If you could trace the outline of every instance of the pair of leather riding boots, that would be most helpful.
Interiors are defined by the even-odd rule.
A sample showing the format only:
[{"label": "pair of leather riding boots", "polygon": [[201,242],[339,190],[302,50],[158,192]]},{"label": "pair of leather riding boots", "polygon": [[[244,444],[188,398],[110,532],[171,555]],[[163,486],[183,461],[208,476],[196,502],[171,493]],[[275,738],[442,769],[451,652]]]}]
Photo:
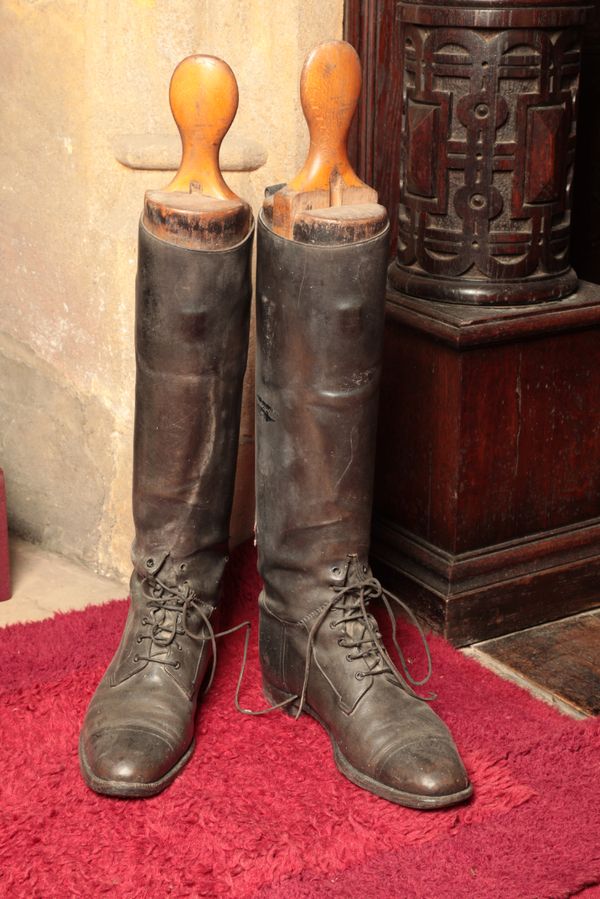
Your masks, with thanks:
[{"label": "pair of leather riding boots", "polygon": [[[260,597],[260,652],[265,695],[272,704],[313,715],[329,733],[338,769],[356,784],[390,801],[417,808],[438,808],[468,798],[472,789],[449,732],[424,699],[417,697],[390,660],[370,606],[383,592],[370,571],[368,559],[377,410],[381,365],[388,230],[348,245],[304,244],[275,234],[262,213],[258,222],[257,323],[257,538],[264,589]],[[199,693],[210,674],[218,619],[220,583],[226,560],[250,312],[252,231],[240,244],[221,252],[184,248],[156,238],[141,225],[137,292],[136,356],[137,360],[133,504],[136,529],[130,610],[121,644],[91,702],[80,739],[82,775],[91,789],[110,795],[134,797],[155,795],[172,781],[193,752],[195,712]]]}]

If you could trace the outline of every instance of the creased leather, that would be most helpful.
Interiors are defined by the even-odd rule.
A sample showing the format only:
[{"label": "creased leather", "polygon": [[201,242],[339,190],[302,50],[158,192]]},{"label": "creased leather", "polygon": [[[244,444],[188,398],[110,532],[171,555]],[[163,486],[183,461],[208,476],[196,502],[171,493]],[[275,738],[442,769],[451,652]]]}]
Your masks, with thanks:
[{"label": "creased leather", "polygon": [[123,795],[150,795],[162,788],[192,743],[195,710],[199,691],[213,654],[202,612],[215,628],[220,584],[226,561],[239,432],[242,387],[247,355],[251,292],[252,231],[238,246],[222,251],[189,250],[157,239],[140,224],[138,271],[136,290],[136,393],[134,443],[133,511],[136,532],[132,553],[131,605],[121,643],[91,702],[80,741],[84,777],[95,790]]},{"label": "creased leather", "polygon": [[384,297],[389,230],[370,240],[350,245],[327,247],[302,244],[277,236],[258,218],[256,412],[257,536],[260,572],[268,584],[270,603],[285,616],[290,592],[295,595],[294,617],[312,611],[322,600],[322,588],[344,583],[344,569],[350,551],[367,565],[373,486],[373,470],[384,320]]},{"label": "creased leather", "polygon": [[[250,308],[252,231],[239,246],[221,252],[184,249],[157,239],[140,224],[138,273],[136,289],[136,393],[134,451],[133,510],[136,534],[132,553],[135,567],[141,577],[153,569],[147,560],[158,561],[166,553],[181,561],[211,547],[220,547],[223,555],[228,538],[238,440],[243,376],[246,366]],[[210,584],[202,584],[202,590],[219,583],[218,569]],[[197,572],[198,578],[211,578],[207,570]],[[218,568],[218,551],[210,563]]]},{"label": "creased leather", "polygon": [[[378,398],[381,367],[388,232],[366,241],[337,247],[300,244],[275,235],[261,218],[258,223],[256,414],[257,462],[257,532],[259,567],[266,588],[260,599],[260,655],[266,690],[274,701],[301,695],[306,663],[310,659],[305,705],[326,727],[351,779],[377,794],[416,807],[443,805],[468,796],[470,784],[449,732],[427,703],[415,697],[389,668],[380,652],[365,650],[366,622],[356,612],[361,586],[373,581],[368,562]],[[311,649],[308,637],[321,619]]]}]

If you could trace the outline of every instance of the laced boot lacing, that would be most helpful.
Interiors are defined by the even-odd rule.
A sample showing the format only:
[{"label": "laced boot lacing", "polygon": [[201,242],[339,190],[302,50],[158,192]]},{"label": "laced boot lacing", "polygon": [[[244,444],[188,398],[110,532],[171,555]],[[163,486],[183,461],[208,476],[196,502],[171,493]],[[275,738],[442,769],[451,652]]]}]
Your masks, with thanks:
[{"label": "laced boot lacing", "polygon": [[[239,695],[246,665],[249,636],[247,631],[245,642],[242,665],[237,687],[235,701],[237,710],[245,714],[260,715],[297,703],[295,718],[300,717],[305,704],[314,646],[319,631],[327,616],[332,612],[342,615],[329,623],[331,629],[345,626],[346,636],[338,639],[338,646],[355,651],[346,655],[348,662],[365,659],[369,671],[356,671],[355,676],[359,680],[368,676],[387,675],[415,698],[431,702],[437,697],[434,693],[422,697],[412,688],[422,686],[428,682],[432,673],[432,664],[430,650],[422,628],[411,609],[399,598],[387,592],[376,578],[372,577],[361,582],[343,587],[333,587],[334,595],[323,607],[316,618],[308,634],[303,684],[300,692],[266,709],[255,710],[240,708]],[[397,603],[417,630],[425,650],[427,662],[427,672],[423,678],[417,679],[411,674],[397,638],[397,624],[390,600]],[[392,660],[382,641],[382,637],[375,619],[368,611],[369,602],[380,597],[383,602],[392,625],[392,638],[402,669],[402,673]],[[348,625],[357,623],[363,627],[362,635],[348,640]]]},{"label": "laced boot lacing", "polygon": [[[420,697],[412,687],[425,685],[431,677],[432,665],[429,647],[421,626],[411,609],[400,599],[384,590],[379,581],[373,577],[345,587],[333,587],[334,595],[322,608],[310,629],[307,642],[304,676],[301,692],[265,709],[255,710],[241,708],[239,698],[247,662],[251,625],[251,621],[244,621],[226,630],[215,633],[208,614],[202,609],[202,600],[188,584],[172,588],[155,576],[147,576],[145,579],[153,596],[146,604],[151,617],[143,616],[141,626],[151,626],[150,633],[137,635],[136,642],[151,641],[148,655],[135,654],[134,662],[142,661],[151,662],[179,669],[181,662],[166,658],[173,643],[181,650],[177,637],[182,636],[203,643],[210,642],[212,649],[211,669],[204,693],[208,691],[213,683],[217,664],[217,639],[246,628],[242,662],[235,695],[235,705],[239,712],[251,715],[261,715],[297,703],[295,717],[299,718],[305,705],[314,645],[319,631],[327,616],[332,612],[342,616],[330,621],[330,629],[345,627],[346,636],[338,639],[338,646],[355,652],[346,655],[348,662],[365,659],[369,671],[356,671],[357,679],[386,674],[416,698],[428,701],[435,699],[435,693]],[[397,603],[418,631],[427,658],[427,674],[421,679],[413,678],[397,638],[397,624],[390,600]],[[394,663],[384,645],[376,620],[368,610],[369,601],[382,598],[392,626],[392,638],[402,669],[402,673]],[[191,608],[201,617],[203,627],[197,634],[189,629],[187,623]],[[344,626],[357,623],[363,627],[362,636],[348,639],[348,629]],[[158,647],[159,653],[151,654],[152,646]]]},{"label": "laced boot lacing", "polygon": [[[172,667],[177,670],[181,667],[181,661],[166,658],[173,643],[180,652],[183,648],[176,637],[187,637],[196,642],[205,643],[210,641],[212,648],[212,658],[210,674],[204,692],[209,690],[213,682],[217,664],[217,639],[235,632],[244,627],[250,628],[250,622],[246,621],[229,629],[216,633],[207,614],[202,607],[203,602],[188,584],[172,588],[155,576],[145,576],[145,580],[153,597],[147,601],[146,607],[151,617],[144,615],[141,621],[143,627],[151,626],[150,633],[136,635],[136,643],[141,644],[146,640],[150,641],[147,655],[135,654],[133,662],[144,661]],[[200,631],[195,633],[188,628],[188,615],[192,609],[200,617],[202,624]],[[151,647],[157,647],[159,651],[153,655]]]}]

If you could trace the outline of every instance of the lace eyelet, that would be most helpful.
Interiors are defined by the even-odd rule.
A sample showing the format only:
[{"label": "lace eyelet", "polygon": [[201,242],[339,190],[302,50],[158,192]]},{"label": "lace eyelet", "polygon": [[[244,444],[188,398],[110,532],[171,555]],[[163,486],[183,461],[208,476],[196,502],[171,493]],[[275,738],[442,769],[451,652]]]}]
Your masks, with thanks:
[{"label": "lace eyelet", "polygon": [[336,576],[338,576],[342,573],[340,568],[337,566],[336,566],[331,569],[333,574]]},{"label": "lace eyelet", "polygon": [[348,662],[352,662],[354,659],[354,657],[352,655],[348,654],[346,655],[346,659]]},{"label": "lace eyelet", "polygon": [[337,645],[341,647],[344,645],[344,639],[343,637],[339,637],[337,641]]},{"label": "lace eyelet", "polygon": [[178,660],[174,665],[175,670],[179,670],[181,668],[181,664]]},{"label": "lace eyelet", "polygon": [[355,677],[357,680],[361,680],[364,679],[365,676],[363,672],[359,671],[355,673]]},{"label": "lace eyelet", "polygon": [[334,629],[338,626],[338,622],[336,621],[330,621],[329,625],[330,629]]},{"label": "lace eyelet", "polygon": [[136,653],[133,658],[133,662],[135,663],[139,662],[139,657]]},{"label": "lace eyelet", "polygon": [[141,644],[142,640],[142,638],[141,636],[137,636],[136,638],[136,642],[137,644]]},{"label": "lace eyelet", "polygon": [[186,570],[186,563],[181,563],[179,566],[179,570],[183,572],[184,571]]},{"label": "lace eyelet", "polygon": [[151,569],[154,565],[155,564],[153,558],[148,558],[145,563],[147,568]]},{"label": "lace eyelet", "polygon": [[142,625],[145,626],[149,624],[149,620],[147,618],[143,618],[141,622]]}]

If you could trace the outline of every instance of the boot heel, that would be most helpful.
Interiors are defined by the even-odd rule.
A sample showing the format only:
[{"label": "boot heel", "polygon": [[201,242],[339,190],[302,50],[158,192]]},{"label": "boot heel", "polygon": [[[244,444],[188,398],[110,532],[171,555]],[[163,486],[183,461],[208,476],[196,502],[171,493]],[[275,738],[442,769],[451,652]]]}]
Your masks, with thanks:
[{"label": "boot heel", "polygon": [[[293,699],[294,695],[281,690],[273,685],[265,679],[263,679],[263,693],[268,703],[274,707],[282,703]],[[288,706],[284,706],[279,710],[293,717],[296,713],[298,708],[298,702],[289,702]]]}]

